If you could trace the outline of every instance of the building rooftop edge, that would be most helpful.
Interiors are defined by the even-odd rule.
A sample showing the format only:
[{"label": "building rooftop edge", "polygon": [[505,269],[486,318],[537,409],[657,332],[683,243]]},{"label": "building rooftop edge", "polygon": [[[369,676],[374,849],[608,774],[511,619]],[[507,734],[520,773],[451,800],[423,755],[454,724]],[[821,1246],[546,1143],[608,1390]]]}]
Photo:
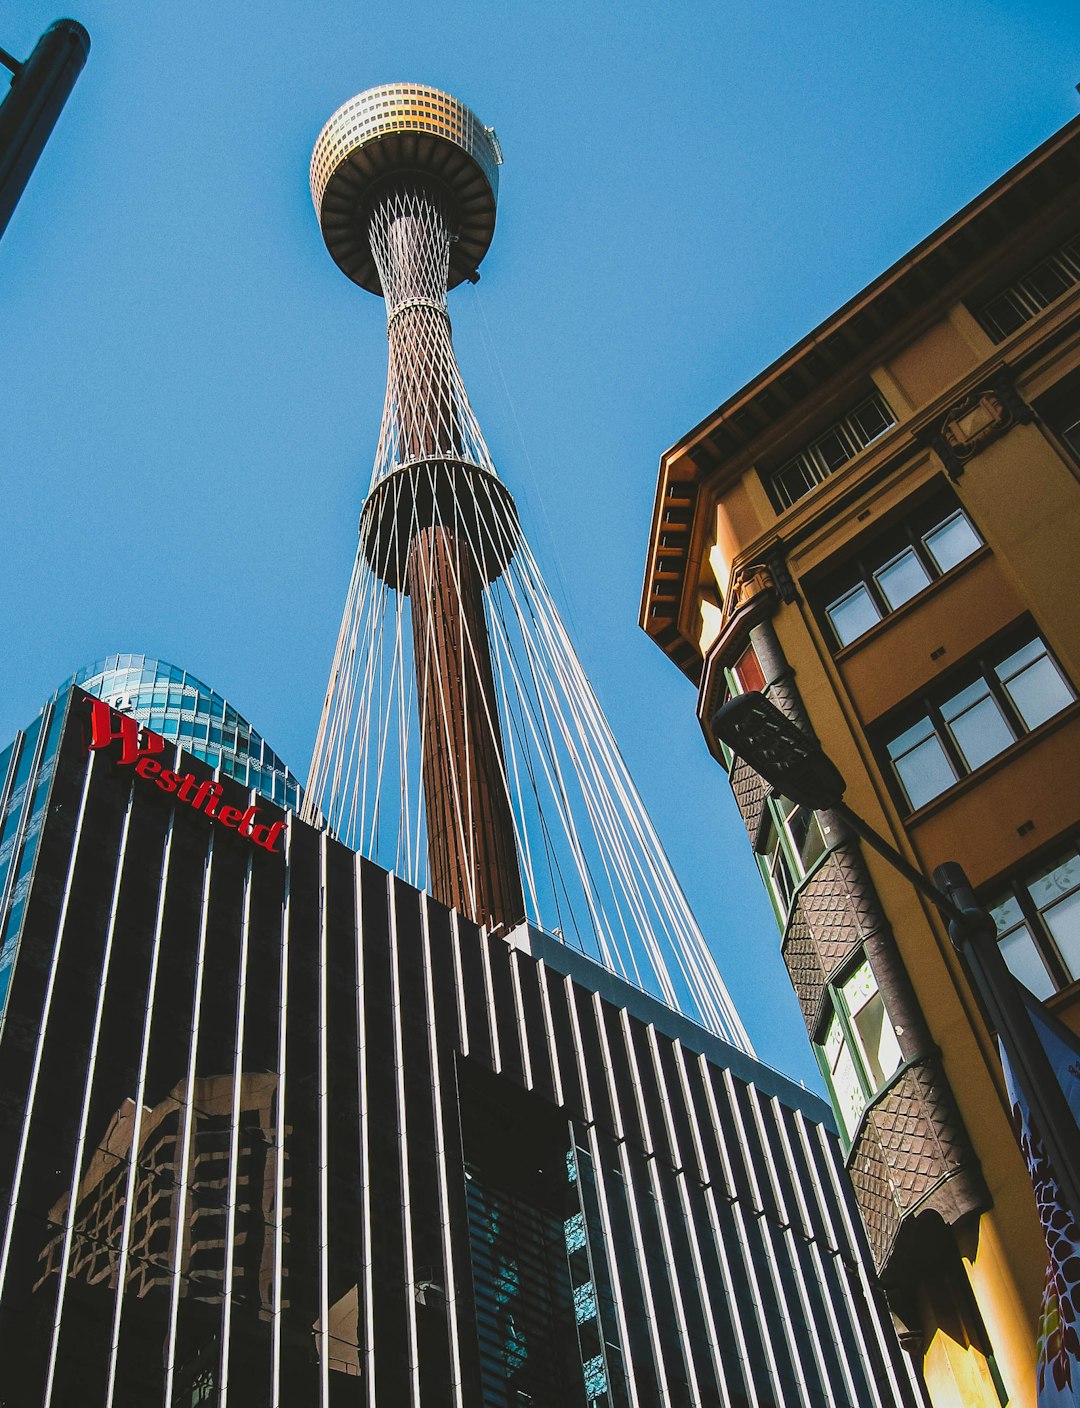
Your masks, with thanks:
[{"label": "building rooftop edge", "polygon": [[[866,310],[895,286],[904,276],[914,272],[935,252],[957,237],[980,214],[999,199],[1002,194],[1033,174],[1061,150],[1080,140],[1080,119],[1077,115],[1014,165],[848,300],[698,422],[663,453],[662,462],[694,444],[710,428],[743,403],[751,402],[754,396],[774,381],[780,372],[795,365],[810,351],[818,347],[850,321],[857,312]],[[881,325],[874,327],[867,335],[855,336],[860,349],[881,338]],[[928,297],[929,290],[924,287],[919,290],[921,298]],[[832,376],[839,367],[828,368],[827,376]]]},{"label": "building rooftop edge", "polygon": [[666,1003],[629,983],[584,954],[529,924],[523,924],[509,934],[506,941],[615,1005],[625,1008],[629,1013],[690,1050],[731,1071],[733,1075],[825,1126],[831,1132],[836,1133],[835,1119],[827,1101],[792,1078],[763,1062],[759,1057],[734,1046]]}]

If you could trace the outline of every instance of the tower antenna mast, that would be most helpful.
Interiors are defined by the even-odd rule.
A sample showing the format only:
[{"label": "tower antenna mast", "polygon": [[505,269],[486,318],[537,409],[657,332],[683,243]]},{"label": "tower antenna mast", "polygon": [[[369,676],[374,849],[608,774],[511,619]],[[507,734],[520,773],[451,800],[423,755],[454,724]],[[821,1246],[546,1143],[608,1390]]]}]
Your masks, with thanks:
[{"label": "tower antenna mast", "polygon": [[[366,91],[336,111],[318,138],[311,165],[312,191],[327,249],[348,278],[385,299],[389,348],[388,381],[374,480],[361,517],[361,550],[376,577],[410,598],[414,665],[419,701],[429,883],[433,896],[485,928],[507,930],[524,919],[525,909],[481,590],[507,565],[508,534],[492,535],[488,518],[494,510],[506,524],[517,523],[511,497],[497,477],[467,398],[454,354],[447,304],[447,291],[465,280],[473,281],[494,232],[500,151],[494,134],[454,97],[419,85],[394,84]],[[314,759],[319,764],[333,740],[335,681],[331,679]],[[338,658],[335,675],[348,663]]]},{"label": "tower antenna mast", "polygon": [[354,283],[385,300],[388,338],[387,387],[371,485],[361,513],[358,547],[306,789],[304,816],[492,933],[518,932],[516,944],[562,940],[745,1048],[746,1035],[624,762],[519,524],[513,500],[496,471],[458,370],[447,309],[448,290],[473,280],[493,237],[501,153],[494,133],[456,98],[422,85],[392,84],[365,91],[337,110],[316,140],[310,185],[325,244],[337,264]]}]

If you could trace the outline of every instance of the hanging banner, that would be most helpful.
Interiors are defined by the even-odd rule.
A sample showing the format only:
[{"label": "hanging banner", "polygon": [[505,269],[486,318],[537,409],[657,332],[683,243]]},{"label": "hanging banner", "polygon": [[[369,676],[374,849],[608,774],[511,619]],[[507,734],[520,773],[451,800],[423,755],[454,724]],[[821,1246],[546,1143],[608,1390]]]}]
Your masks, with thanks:
[{"label": "hanging banner", "polygon": [[[1040,1408],[1075,1408],[1080,1399],[1080,1225],[1065,1200],[1024,1096],[1016,1083],[1006,1054],[999,1040],[999,1049],[1016,1132],[1026,1160],[1047,1245],[1048,1260],[1038,1335],[1038,1381],[1037,1402]],[[1026,989],[1022,989],[1029,1014],[1074,1116],[1080,1124],[1080,1040],[1050,1014]]]}]

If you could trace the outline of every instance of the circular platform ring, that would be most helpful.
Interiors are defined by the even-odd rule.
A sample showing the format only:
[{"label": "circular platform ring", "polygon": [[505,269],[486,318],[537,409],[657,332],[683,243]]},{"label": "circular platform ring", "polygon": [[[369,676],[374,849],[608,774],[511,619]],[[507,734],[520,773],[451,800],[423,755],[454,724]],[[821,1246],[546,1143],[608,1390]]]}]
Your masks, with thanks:
[{"label": "circular platform ring", "polygon": [[[459,533],[464,544],[468,545],[483,581],[488,585],[499,577],[512,557],[519,533],[516,505],[504,484],[490,472],[470,463],[442,459],[408,464],[383,477],[372,489],[362,509],[359,528],[361,549],[374,574],[397,591],[405,591],[408,555],[413,533],[421,527],[440,525]],[[497,515],[501,520],[500,532],[492,534],[492,522]]]},{"label": "circular platform ring", "polygon": [[389,84],[364,91],[338,109],[324,127],[315,144],[310,171],[311,192],[327,249],[348,278],[377,295],[383,293],[366,234],[373,196],[395,177],[431,182],[447,194],[455,227],[448,288],[474,278],[493,237],[501,153],[496,136],[463,103],[439,90],[421,85]]}]

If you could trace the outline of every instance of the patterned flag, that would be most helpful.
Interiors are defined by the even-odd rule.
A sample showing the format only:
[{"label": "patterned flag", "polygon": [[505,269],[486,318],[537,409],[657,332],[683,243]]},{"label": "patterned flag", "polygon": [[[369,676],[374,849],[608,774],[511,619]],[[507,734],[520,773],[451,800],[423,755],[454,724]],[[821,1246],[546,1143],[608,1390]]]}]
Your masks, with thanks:
[{"label": "patterned flag", "polygon": [[[1015,1080],[1006,1053],[998,1041],[1014,1123],[1031,1178],[1049,1255],[1039,1326],[1038,1353],[1038,1408],[1076,1408],[1080,1395],[1080,1226],[1065,1200],[1026,1101]],[[1026,989],[1022,989],[1029,1014],[1073,1113],[1080,1124],[1080,1040],[1050,1014]]]}]

